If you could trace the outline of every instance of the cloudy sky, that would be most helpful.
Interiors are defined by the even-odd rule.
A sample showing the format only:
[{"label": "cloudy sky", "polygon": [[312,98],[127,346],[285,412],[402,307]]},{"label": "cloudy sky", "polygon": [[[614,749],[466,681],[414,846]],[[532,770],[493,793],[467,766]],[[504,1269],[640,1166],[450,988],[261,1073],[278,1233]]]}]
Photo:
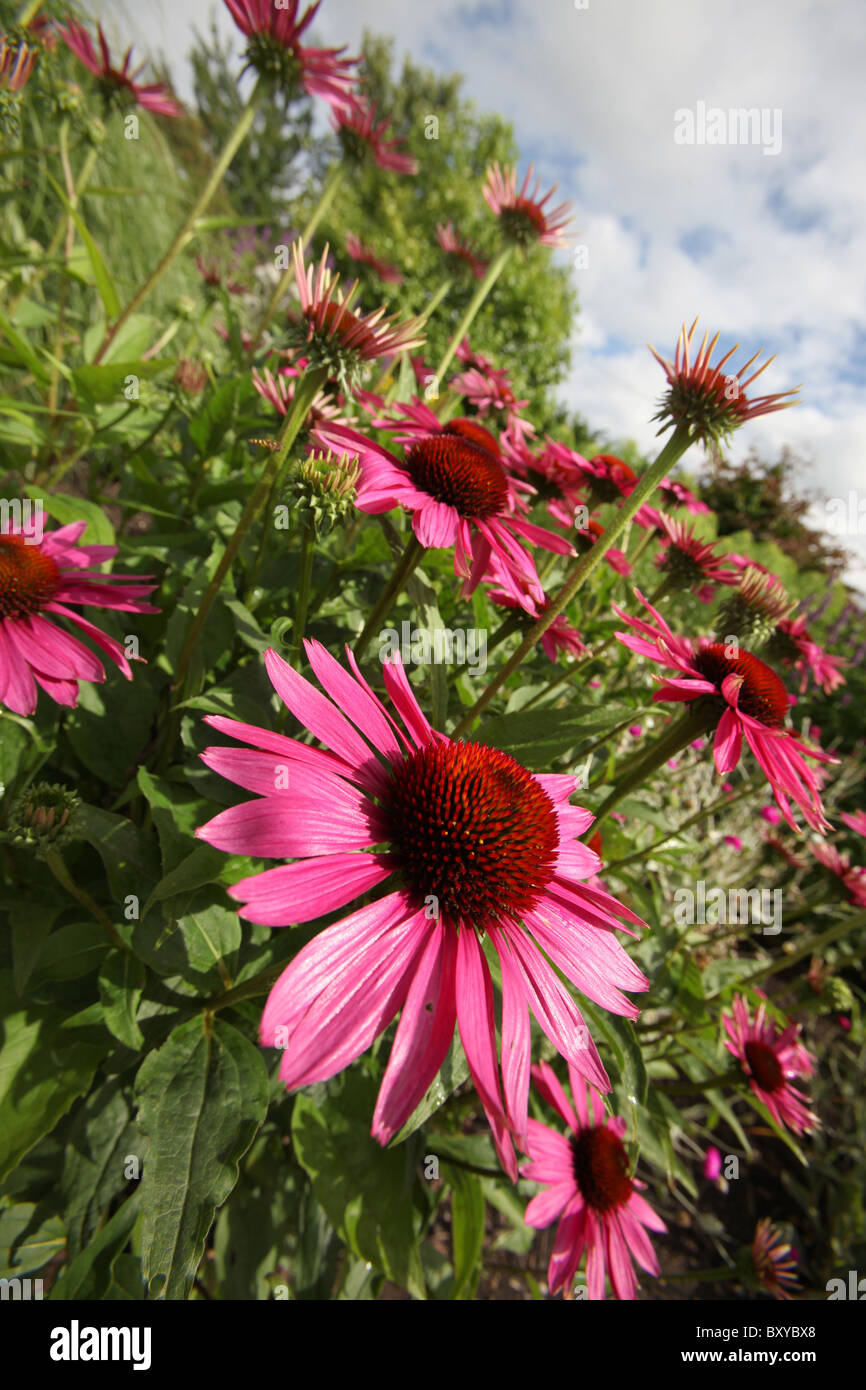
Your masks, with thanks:
[{"label": "cloudy sky", "polygon": [[[663,379],[645,344],[671,355],[683,319],[720,332],[722,349],[742,343],[735,368],[761,346],[778,357],[756,384],[769,393],[802,383],[802,404],[745,426],[729,452],[737,458],[752,444],[771,457],[786,443],[805,459],[802,484],[828,499],[853,497],[854,533],[840,539],[856,555],[848,578],[866,591],[866,164],[866,115],[861,91],[866,62],[866,11],[857,0],[537,0],[323,0],[314,31],[319,42],[358,50],[364,27],[394,36],[397,52],[444,73],[463,72],[466,96],[512,120],[522,154],[576,207],[576,238],[587,264],[574,270],[581,306],[572,371],[561,392],[570,404],[611,435],[651,448],[655,428],[650,422]],[[194,29],[206,30],[212,10],[226,36],[237,33],[225,6],[212,0],[100,0],[94,7],[127,42],[167,54],[180,96],[191,95],[184,58]],[[763,113],[763,127],[749,143],[713,143],[700,114],[744,108]],[[827,526],[832,512],[819,500],[812,509],[813,524]],[[690,118],[694,117],[694,142],[683,143]]]}]

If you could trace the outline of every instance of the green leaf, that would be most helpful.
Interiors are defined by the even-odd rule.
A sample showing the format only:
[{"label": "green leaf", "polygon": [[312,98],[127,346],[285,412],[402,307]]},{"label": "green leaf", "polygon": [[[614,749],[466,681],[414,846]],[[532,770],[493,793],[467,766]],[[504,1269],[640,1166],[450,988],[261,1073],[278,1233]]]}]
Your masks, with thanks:
[{"label": "green leaf", "polygon": [[131,1156],[141,1160],[141,1140],[131,1122],[130,1110],[119,1078],[111,1077],[92,1090],[77,1109],[67,1132],[60,1183],[67,1225],[69,1258],[74,1259],[103,1221],[110,1204],[125,1188],[127,1181],[127,1161]]},{"label": "green leaf", "polygon": [[370,1124],[376,1101],[376,1083],[356,1070],[343,1073],[328,1084],[328,1094],[313,1096],[308,1089],[299,1093],[293,1105],[292,1138],[297,1158],[309,1175],[315,1195],[343,1240],[359,1258],[366,1260],[420,1300],[426,1297],[418,1244],[421,1216],[411,1198],[411,1184],[418,1181],[411,1169],[407,1172],[408,1150],[382,1149],[370,1136]]},{"label": "green leaf", "polygon": [[459,1168],[447,1169],[447,1175],[452,1184],[451,1212],[452,1216],[452,1243],[454,1274],[453,1300],[472,1299],[480,1272],[480,1264],[483,1247],[486,1207],[482,1186],[478,1177]]},{"label": "green leaf", "polygon": [[633,714],[638,717],[640,712],[624,705],[607,703],[603,706],[570,706],[564,709],[535,709],[502,715],[487,720],[473,738],[477,741],[509,753],[528,768],[547,768],[554,759],[564,755],[587,739],[597,740]]},{"label": "green leaf", "polygon": [[136,1192],[127,1200],[81,1253],[70,1262],[50,1291],[49,1298],[57,1301],[102,1299],[111,1283],[114,1263],[127,1243],[138,1216],[138,1194]]},{"label": "green leaf", "polygon": [[84,520],[88,523],[80,541],[85,544],[116,545],[114,530],[103,508],[85,499],[55,492],[49,493],[32,483],[25,483],[24,489],[30,498],[41,500],[47,513],[62,525]]},{"label": "green leaf", "polygon": [[144,965],[128,951],[114,950],[103,964],[99,974],[98,985],[106,1025],[114,1036],[126,1046],[137,1051],[144,1044],[144,1037],[137,1023],[137,1012],[145,984],[146,972]]},{"label": "green leaf", "polygon": [[127,399],[123,394],[129,377],[150,379],[177,365],[176,359],[158,358],[156,359],[104,363],[96,365],[86,364],[74,369],[71,374],[76,396],[92,404],[109,402],[123,397],[121,404]]},{"label": "green leaf", "polygon": [[237,1182],[239,1162],[265,1118],[268,1101],[268,1076],[261,1054],[245,1037],[219,1018],[208,1024],[203,1018],[195,1018],[177,1028],[162,1047],[145,1058],[136,1081],[140,1128],[149,1144],[141,1187],[143,1222],[141,1238],[142,1268],[151,1296],[175,1300],[188,1298],[216,1208],[224,1202]]},{"label": "green leaf", "polygon": [[92,268],[95,284],[106,313],[109,318],[117,318],[122,310],[120,301],[100,251],[78,212],[72,205],[61,187],[51,175],[46,175],[73,221],[84,245]]},{"label": "green leaf", "polygon": [[459,1037],[455,1032],[449,1051],[439,1071],[421,1101],[392,1142],[392,1147],[401,1144],[431,1116],[469,1077],[469,1067]]},{"label": "green leaf", "polygon": [[47,937],[36,961],[32,972],[34,981],[78,979],[100,968],[109,949],[109,944],[105,929],[97,923],[90,921],[63,925]]},{"label": "green leaf", "polygon": [[205,908],[187,913],[178,919],[177,925],[183,937],[189,962],[193,970],[203,973],[221,965],[236,953],[241,945],[242,935],[241,924],[237,913],[217,903]]},{"label": "green leaf", "polygon": [[0,1044],[0,1182],[8,1175],[32,1147],[50,1131],[79,1095],[87,1091],[103,1051],[89,1043],[70,1041],[72,1034],[65,1034],[54,1009],[46,1009],[34,1004],[22,1006],[15,993],[11,974],[4,972],[0,976]]},{"label": "green leaf", "polygon": [[66,1246],[66,1232],[64,1223],[60,1216],[53,1214],[41,1221],[44,1203],[38,1207],[31,1203],[7,1206],[0,1213],[0,1279],[30,1274],[42,1268]]}]

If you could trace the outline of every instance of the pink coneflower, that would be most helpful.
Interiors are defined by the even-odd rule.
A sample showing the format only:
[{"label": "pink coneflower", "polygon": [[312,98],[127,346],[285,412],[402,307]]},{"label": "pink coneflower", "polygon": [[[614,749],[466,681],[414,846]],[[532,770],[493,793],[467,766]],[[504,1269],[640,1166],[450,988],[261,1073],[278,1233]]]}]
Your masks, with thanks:
[{"label": "pink coneflower", "polygon": [[531,1068],[537,1089],[572,1132],[569,1137],[530,1118],[527,1149],[531,1161],[522,1167],[520,1176],[546,1185],[546,1190],[531,1199],[523,1219],[531,1227],[544,1228],[560,1217],[548,1273],[548,1284],[551,1294],[570,1286],[585,1250],[587,1297],[596,1301],[605,1298],[605,1277],[609,1278],[615,1296],[622,1300],[634,1300],[637,1286],[631,1256],[647,1272],[657,1277],[660,1267],[645,1230],[664,1232],[668,1228],[640,1194],[645,1185],[628,1175],[628,1158],[623,1139],[628,1129],[624,1118],[606,1117],[600,1095],[569,1065],[569,1079],[574,1102],[573,1108],[552,1068],[545,1062]]},{"label": "pink coneflower", "polygon": [[[291,962],[271,991],[261,1023],[262,1044],[284,1047],[280,1075],[290,1090],[328,1079],[356,1059],[402,1010],[373,1119],[372,1134],[385,1145],[418,1105],[447,1055],[456,1021],[470,1069],[505,1168],[516,1179],[516,1165],[509,1130],[521,1139],[526,1130],[531,1042],[528,1010],[564,1057],[603,1090],[609,1086],[599,1055],[557,970],[602,1007],[633,1018],[638,1011],[622,992],[649,985],[615,938],[618,916],[641,921],[614,898],[583,884],[600,861],[574,838],[587,830],[593,816],[568,802],[576,787],[573,775],[532,775],[506,754],[484,745],[454,741],[429,727],[399,661],[382,665],[393,713],[372,693],[349,650],[350,675],[318,642],[305,641],[306,655],[325,696],[270,649],[264,660],[273,686],[292,714],[331,751],[221,717],[207,717],[209,725],[251,746],[247,749],[211,748],[202,756],[208,767],[256,794],[256,799],[224,810],[196,834],[226,852],[293,861],[243,880],[230,890],[247,920],[277,926],[314,920],[379,887],[385,894],[317,935]],[[478,934],[486,935],[500,962],[502,975],[501,1075],[497,1058],[492,980]]]},{"label": "pink coneflower", "polygon": [[755,1274],[762,1287],[778,1300],[791,1300],[791,1292],[799,1289],[796,1255],[791,1246],[784,1238],[778,1227],[765,1217],[757,1223],[752,1246],[752,1257]]},{"label": "pink coneflower", "polygon": [[770,644],[771,652],[787,663],[792,662],[795,668],[801,672],[800,694],[804,693],[810,677],[827,695],[847,682],[840,669],[847,664],[842,658],[831,655],[812,639],[806,628],[805,617],[795,619],[785,618],[779,622]]},{"label": "pink coneflower", "polygon": [[827,841],[810,842],[809,848],[814,857],[839,881],[840,885],[847,893],[849,902],[861,907],[866,906],[866,866],[852,866],[849,855],[841,853]]},{"label": "pink coneflower", "polygon": [[840,818],[842,822],[859,835],[866,837],[866,811],[859,810],[852,813],[841,813]]},{"label": "pink coneflower", "polygon": [[694,528],[665,514],[657,513],[662,551],[656,562],[659,568],[681,587],[695,589],[704,602],[713,598],[713,585],[739,584],[739,572],[726,566],[726,558],[716,552],[714,543],[700,540],[696,535]]},{"label": "pink coneflower", "polygon": [[398,268],[378,258],[372,250],[364,246],[358,237],[351,233],[347,233],[345,239],[346,251],[350,258],[373,269],[383,282],[398,284],[403,281],[403,274]]},{"label": "pink coneflower", "polygon": [[196,265],[206,285],[213,289],[224,287],[229,294],[238,295],[246,292],[246,287],[241,283],[229,278],[225,278],[219,266],[214,261],[206,261],[198,254],[196,258]]},{"label": "pink coneflower", "polygon": [[476,279],[483,279],[490,263],[476,255],[469,242],[460,237],[450,220],[445,224],[436,224],[435,233],[436,239],[440,247],[446,254],[467,265]]},{"label": "pink coneflower", "polygon": [[791,1024],[779,1035],[773,1022],[766,1018],[766,1007],[763,1001],[758,1005],[754,1021],[750,1021],[747,1003],[741,994],[733,998],[732,1015],[722,1014],[722,1021],[728,1037],[724,1047],[740,1061],[754,1093],[766,1107],[777,1124],[799,1134],[819,1127],[820,1122],[815,1114],[808,1109],[806,1098],[791,1084],[791,1078],[812,1075],[815,1061],[798,1040],[801,1025]]},{"label": "pink coneflower", "polygon": [[546,209],[545,204],[549,202],[556,190],[556,185],[540,198],[540,179],[530,191],[534,169],[531,163],[518,192],[516,168],[502,169],[497,162],[487,168],[483,196],[491,210],[498,218],[506,239],[522,247],[537,243],[551,247],[566,245],[569,238],[564,234],[564,228],[572,221],[570,204],[564,203],[555,208]]},{"label": "pink coneflower", "polygon": [[519,498],[498,454],[485,441],[493,438],[473,420],[453,420],[411,443],[402,462],[392,453],[353,430],[333,425],[315,431],[316,440],[336,452],[357,453],[363,473],[357,503],[361,510],[380,514],[400,505],[411,512],[414,535],[424,548],[455,548],[454,573],[464,579],[463,596],[470,596],[488,570],[493,554],[502,562],[499,576],[519,603],[522,580],[538,587],[539,581],[532,555],[523,547],[524,540],[558,554],[574,554],[569,542],[528,521],[518,513]]},{"label": "pink coneflower", "polygon": [[[275,378],[267,367],[260,374],[254,367],[251,374],[255,390],[282,416],[286,415],[294,400],[297,379],[300,374],[297,369],[287,367],[280,370]],[[342,419],[341,407],[324,392],[320,390],[311,403],[305,424],[307,429],[311,429],[317,425],[329,421],[337,421]]]},{"label": "pink coneflower", "polygon": [[702,1168],[703,1177],[711,1181],[716,1182],[721,1177],[722,1171],[722,1157],[720,1151],[712,1145],[707,1149]]},{"label": "pink coneflower", "polygon": [[293,244],[292,255],[302,312],[308,323],[308,354],[312,366],[325,365],[347,393],[353,391],[362,363],[420,346],[424,341],[421,319],[411,319],[399,324],[394,316],[386,318],[384,306],[367,315],[353,312],[349,307],[357,289],[357,281],[353,283],[345,297],[339,289],[339,275],[332,275],[326,266],[329,250],[327,244],[318,267],[305,266],[303,244],[299,241]]},{"label": "pink coneflower", "polygon": [[[473,367],[453,378],[449,384],[450,388],[462,396],[478,411],[483,414],[492,410],[504,412],[511,417],[517,416],[529,403],[528,398],[520,400],[515,396],[507,371],[490,367],[484,373]],[[527,430],[525,421],[523,433],[534,433],[532,426]]]},{"label": "pink coneflower", "polygon": [[58,705],[76,707],[80,681],[104,682],[105,668],[91,650],[48,615],[70,621],[116,664],[127,679],[133,677],[123,646],[69,606],[73,605],[151,614],[160,611],[141,600],[157,586],[140,582],[138,577],[102,574],[93,568],[117,555],[117,547],[77,544],[87,527],[82,520],[61,527],[37,541],[33,535],[10,523],[0,535],[0,702],[17,714],[30,715],[36,710],[38,684]]},{"label": "pink coneflower", "polygon": [[37,50],[23,42],[9,44],[5,36],[0,39],[0,89],[16,93],[20,93],[30,78],[37,56]]},{"label": "pink coneflower", "polygon": [[396,138],[386,138],[392,119],[387,117],[377,125],[375,121],[376,104],[354,99],[354,106],[336,106],[332,112],[332,124],[339,137],[345,154],[359,163],[369,153],[380,168],[403,174],[413,175],[418,172],[418,162],[399,147],[404,143]]},{"label": "pink coneflower", "polygon": [[791,813],[789,797],[801,809],[809,826],[823,834],[828,828],[815,772],[806,764],[806,757],[824,763],[837,761],[829,755],[796,739],[783,725],[789,708],[789,696],[779,676],[760,659],[739,647],[732,652],[727,644],[701,639],[697,642],[675,635],[658,611],[635,589],[636,595],[655,622],[629,616],[614,603],[614,611],[641,635],[618,631],[615,635],[628,648],[682,674],[676,678],[665,680],[652,699],[682,702],[711,697],[719,716],[714,741],[714,759],[718,773],[724,777],[738,765],[744,737],[772,788],[776,802],[791,829],[799,829]]},{"label": "pink coneflower", "polygon": [[662,497],[673,506],[684,506],[691,514],[710,514],[712,509],[679,481],[668,478],[664,478],[658,486],[658,490]]},{"label": "pink coneflower", "polygon": [[692,340],[697,322],[697,318],[688,330],[683,326],[677,343],[674,364],[662,358],[651,345],[650,350],[665,372],[669,387],[654,418],[663,421],[659,433],[672,426],[682,424],[691,427],[695,440],[720,442],[749,419],[786,408],[796,403],[784,398],[796,395],[799,389],[748,399],[744,390],[774,361],[773,356],[744,381],[744,375],[760,355],[760,349],[734,376],[722,370],[739,345],[734,346],[713,366],[709,361],[719,339],[718,332],[709,344],[706,333],[693,363],[690,357]]},{"label": "pink coneflower", "polygon": [[234,21],[249,40],[245,55],[247,65],[266,77],[278,79],[291,91],[301,88],[312,96],[319,95],[333,106],[355,105],[354,87],[355,75],[352,71],[360,59],[340,57],[346,48],[334,49],[306,48],[300,44],[301,36],[311,23],[319,7],[321,0],[309,6],[299,20],[300,0],[282,0],[276,5],[273,0],[224,0]]},{"label": "pink coneflower", "polygon": [[144,109],[160,115],[175,117],[183,115],[183,108],[177,103],[163,84],[142,85],[135,81],[145,64],[131,72],[131,47],[125,52],[121,69],[113,67],[110,54],[101,25],[97,26],[101,58],[97,56],[90,35],[84,26],[69,17],[65,27],[58,24],[58,31],[70,49],[97,79],[106,99],[110,100],[120,95],[125,96]]},{"label": "pink coneflower", "polygon": [[547,438],[542,449],[536,454],[532,452],[521,433],[506,429],[502,436],[502,451],[510,469],[530,484],[539,497],[545,501],[548,512],[557,523],[569,532],[576,523],[580,507],[588,517],[588,510],[585,506],[586,480],[582,466],[587,460],[566,446]]}]

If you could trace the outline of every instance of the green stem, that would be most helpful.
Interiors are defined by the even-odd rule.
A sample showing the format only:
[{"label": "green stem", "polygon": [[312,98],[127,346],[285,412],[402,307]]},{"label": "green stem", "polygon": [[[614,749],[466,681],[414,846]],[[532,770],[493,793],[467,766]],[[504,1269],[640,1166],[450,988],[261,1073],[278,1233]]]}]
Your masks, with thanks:
[{"label": "green stem", "polygon": [[[846,917],[793,952],[782,954],[776,961],[746,977],[740,983],[740,987],[758,983],[798,962],[805,957],[820,953],[826,946],[851,932],[855,931],[866,925],[866,910],[851,917]],[[714,999],[722,992],[722,988],[705,997],[705,1003]]]},{"label": "green stem", "polygon": [[716,1089],[721,1086],[739,1085],[743,1080],[743,1072],[737,1068],[724,1073],[709,1077],[700,1082],[687,1082],[664,1078],[656,1078],[652,1084],[670,1095],[680,1095],[701,1094],[708,1090]]},{"label": "green stem", "polygon": [[694,824],[712,815],[715,811],[734,804],[759,790],[761,785],[755,783],[733,796],[726,793],[708,806],[702,808],[675,828],[660,837],[646,848],[619,859],[605,862],[605,870],[617,869],[641,860],[653,854],[656,849],[667,841],[675,837]]},{"label": "green stem", "polygon": [[704,702],[698,699],[670,729],[666,730],[644,754],[631,761],[625,773],[612,789],[597,813],[593,828],[593,833],[619,802],[683,748],[687,746],[718,721],[718,714],[714,704],[708,708],[702,708]]},{"label": "green stem", "polygon": [[[308,245],[321,219],[329,208],[345,176],[347,166],[341,161],[334,165],[324,185],[318,201],[306,225],[299,238],[299,242],[302,249]],[[251,354],[255,352],[278,306],[294,277],[294,266],[290,263],[282,274],[258,325],[252,336]]]},{"label": "green stem", "polygon": [[60,884],[106,931],[114,944],[122,949],[126,949],[111,921],[102,909],[89,894],[75,883],[68,871],[61,855],[58,850],[43,850],[42,856],[49,869]]},{"label": "green stem", "polygon": [[513,248],[509,246],[503,249],[490,265],[484,278],[479,284],[447,347],[435,373],[436,383],[441,383],[445,373],[462,341],[483,304],[508,262]]},{"label": "green stem", "polygon": [[538,621],[528,632],[517,649],[484,690],[476,702],[460,721],[451,736],[459,737],[466,732],[512,673],[517,669],[556,618],[567,606],[584,583],[603,561],[606,553],[614,544],[634,515],[686,450],[691,442],[690,426],[679,424],[654,462],[644,473],[634,490],[619,508],[609,527],[578,560],[570,576],[558,594],[552,598]]},{"label": "green stem", "polygon": [[232,133],[222,151],[203,189],[161,260],[107,331],[93,360],[93,366],[100,363],[120,330],[151,292],[195,233],[195,223],[207,208],[223,181],[226,172],[252,126],[259,106],[265,94],[265,85],[258,79]]},{"label": "green stem", "polygon": [[256,519],[273,485],[279,478],[287,456],[304,422],[313,399],[327,378],[328,368],[322,367],[308,370],[298,383],[291,412],[287,415],[279,440],[279,448],[269,455],[265,469],[249,499],[235,531],[227,545],[191,625],[180,656],[173,688],[177,691],[181,689],[185,680],[192,655],[211,609],[248,532]]},{"label": "green stem", "polygon": [[306,523],[302,533],[301,558],[298,596],[293,634],[292,652],[296,662],[300,659],[305,631],[310,594],[314,554],[315,530],[312,524]]},{"label": "green stem", "polygon": [[405,583],[421,560],[425,552],[413,532],[389,582],[367,621],[355,645],[354,654],[359,663],[372,637],[389,611],[395,599],[402,589]]}]

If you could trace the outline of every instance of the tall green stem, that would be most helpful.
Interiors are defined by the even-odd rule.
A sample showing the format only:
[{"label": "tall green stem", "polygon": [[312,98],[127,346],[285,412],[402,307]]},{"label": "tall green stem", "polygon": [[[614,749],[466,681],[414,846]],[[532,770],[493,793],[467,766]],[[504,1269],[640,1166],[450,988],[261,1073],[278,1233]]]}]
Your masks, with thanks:
[{"label": "tall green stem", "polygon": [[310,594],[314,553],[315,531],[312,524],[308,523],[303,526],[298,596],[293,634],[292,653],[296,660],[300,657],[305,630]]},{"label": "tall green stem", "polygon": [[122,311],[119,317],[107,331],[93,360],[94,365],[100,363],[120,330],[152,291],[195,233],[195,223],[209,205],[234,157],[250,130],[265,91],[261,78],[256,83],[233,131],[222,151],[200,195],[161,260]]},{"label": "tall green stem", "polygon": [[706,707],[702,699],[693,703],[673,725],[661,735],[643,755],[636,758],[610,792],[597,813],[593,828],[593,832],[618,803],[681,750],[719,721],[719,716],[714,704]]},{"label": "tall green stem", "polygon": [[437,382],[441,382],[459,346],[480,309],[509,260],[513,247],[507,246],[491,263],[484,278],[479,284],[439,364],[435,374]]},{"label": "tall green stem", "polygon": [[357,660],[361,660],[370,641],[397,596],[423,556],[424,549],[413,533],[396,567],[392,577],[367,621],[355,645],[354,653]]},{"label": "tall green stem", "polygon": [[280,477],[286,458],[306,418],[310,405],[327,378],[328,368],[321,367],[310,370],[299,380],[291,412],[287,415],[279,440],[279,448],[270,455],[261,477],[249,499],[235,531],[228,543],[188,632],[179,660],[174,689],[179,691],[184,683],[192,655],[211,609],[247,534],[262,508],[272,486]]},{"label": "tall green stem", "polygon": [[486,707],[511,674],[515,671],[604,558],[640,507],[687,449],[691,441],[690,426],[679,424],[654,463],[643,474],[634,490],[622,504],[608,528],[578,560],[572,573],[560,591],[550,602],[537,622],[529,630],[516,650],[488,685],[479,698],[454,729],[451,737],[458,737],[470,729],[475,719]]}]

